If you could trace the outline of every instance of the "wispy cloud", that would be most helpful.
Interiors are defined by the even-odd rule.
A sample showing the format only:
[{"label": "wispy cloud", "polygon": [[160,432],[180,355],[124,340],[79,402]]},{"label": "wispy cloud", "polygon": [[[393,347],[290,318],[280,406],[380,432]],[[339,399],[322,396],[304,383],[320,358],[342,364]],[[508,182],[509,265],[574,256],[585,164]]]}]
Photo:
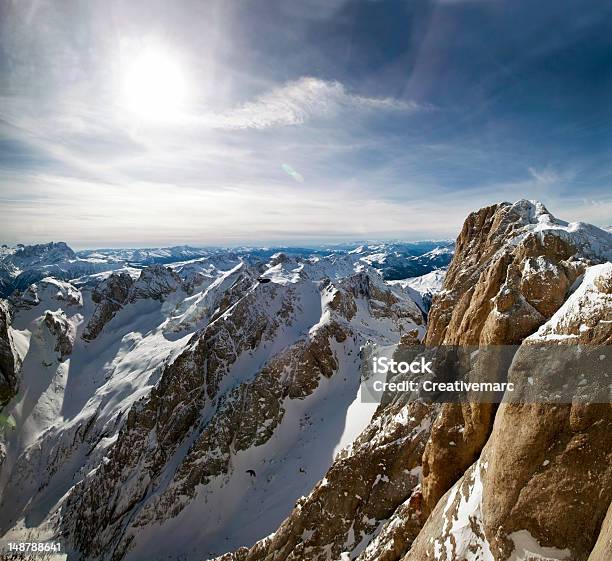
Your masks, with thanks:
[{"label": "wispy cloud", "polygon": [[411,112],[421,108],[417,103],[390,98],[379,98],[356,95],[348,92],[343,84],[337,81],[327,81],[312,77],[303,77],[298,80],[289,82],[241,106],[222,113],[213,113],[203,116],[201,122],[215,128],[240,129],[260,129],[303,124],[312,119],[333,117],[344,109],[378,110]]},{"label": "wispy cloud", "polygon": [[562,179],[562,176],[557,172],[549,168],[541,169],[537,169],[533,167],[528,168],[529,173],[536,181],[538,183],[542,185],[550,185],[556,183]]}]

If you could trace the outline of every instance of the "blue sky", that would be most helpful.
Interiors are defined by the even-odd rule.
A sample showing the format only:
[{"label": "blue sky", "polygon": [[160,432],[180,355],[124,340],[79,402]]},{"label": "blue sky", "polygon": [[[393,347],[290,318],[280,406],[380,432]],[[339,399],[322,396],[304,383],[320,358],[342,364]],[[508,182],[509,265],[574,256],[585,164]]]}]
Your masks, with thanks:
[{"label": "blue sky", "polygon": [[500,200],[541,199],[557,217],[612,225],[612,5],[608,2],[460,0],[414,1],[272,0],[188,2],[0,0],[0,240],[7,243],[64,240],[77,247],[177,244],[313,243],[354,239],[409,239],[454,237],[469,211]]}]

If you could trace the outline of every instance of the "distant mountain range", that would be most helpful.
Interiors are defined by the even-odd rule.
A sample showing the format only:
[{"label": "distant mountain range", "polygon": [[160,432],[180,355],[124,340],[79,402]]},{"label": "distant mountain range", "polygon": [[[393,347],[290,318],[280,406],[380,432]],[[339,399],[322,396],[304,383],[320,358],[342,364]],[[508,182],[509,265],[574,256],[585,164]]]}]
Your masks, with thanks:
[{"label": "distant mountain range", "polygon": [[213,267],[222,269],[243,261],[253,266],[263,263],[275,254],[281,252],[287,255],[304,258],[312,256],[343,255],[350,261],[359,261],[380,270],[385,279],[402,279],[424,274],[434,269],[446,267],[451,260],[454,244],[450,241],[423,241],[402,243],[380,243],[372,245],[356,245],[324,246],[312,248],[288,247],[258,248],[198,248],[187,246],[179,246],[163,248],[129,249],[100,249],[75,252],[64,242],[54,242],[43,244],[0,248],[0,296],[6,297],[16,290],[24,290],[31,284],[48,276],[63,280],[71,280],[99,273],[127,268],[138,269],[148,265],[177,263],[190,261],[207,262]]}]

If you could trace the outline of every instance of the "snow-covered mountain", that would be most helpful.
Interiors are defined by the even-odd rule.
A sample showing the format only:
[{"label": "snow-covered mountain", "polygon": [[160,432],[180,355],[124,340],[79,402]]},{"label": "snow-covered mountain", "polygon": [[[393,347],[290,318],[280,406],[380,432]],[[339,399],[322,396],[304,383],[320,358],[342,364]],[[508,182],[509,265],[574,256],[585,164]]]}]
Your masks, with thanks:
[{"label": "snow-covered mountain", "polygon": [[398,280],[392,280],[388,281],[390,285],[395,285],[400,286],[410,294],[418,305],[422,308],[424,312],[428,312],[434,295],[441,291],[448,268],[439,268],[431,271],[420,276]]},{"label": "snow-covered mountain", "polygon": [[289,247],[256,248],[248,247],[227,249],[221,248],[197,248],[189,246],[177,246],[165,248],[125,249],[100,249],[75,252],[64,242],[11,247],[5,245],[0,248],[0,297],[8,297],[16,290],[24,291],[31,284],[47,277],[70,281],[93,283],[114,271],[119,270],[135,276],[144,267],[156,264],[167,264],[173,268],[193,272],[193,282],[203,276],[212,279],[220,271],[224,271],[243,262],[255,267],[261,266],[278,253],[301,259],[330,256],[344,257],[348,263],[355,264],[359,262],[377,269],[385,279],[401,279],[420,275],[449,264],[454,246],[451,241],[436,242],[390,243],[368,245],[354,245],[307,248]]},{"label": "snow-covered mountain", "polygon": [[[177,251],[177,261],[155,263],[158,253],[77,255],[76,260],[112,263],[110,268],[75,275],[71,281],[46,276],[14,294],[0,306],[0,399],[3,406],[0,442],[0,534],[4,540],[60,540],[67,560],[337,561],[512,560],[606,561],[612,482],[609,404],[433,403],[399,393],[386,395],[379,405],[360,399],[361,370],[371,346],[398,345],[401,352],[417,352],[415,344],[485,347],[510,344],[515,352],[513,363],[486,363],[483,367],[520,388],[529,388],[529,368],[536,367],[543,380],[555,380],[562,365],[539,360],[533,345],[592,345],[604,358],[612,339],[612,233],[589,225],[558,220],[540,203],[522,201],[485,207],[469,215],[456,242],[456,253],[446,269],[441,266],[452,246],[420,247],[413,256],[391,243],[301,251],[245,248],[190,255]],[[397,270],[409,270],[414,257],[433,265],[423,274],[389,281]],[[22,255],[22,265],[37,270],[50,266],[43,250],[34,258]],[[47,250],[62,263],[75,261],[62,247]]]},{"label": "snow-covered mountain", "polygon": [[[135,560],[164,552],[171,555],[173,546],[165,536],[178,533],[194,545],[189,557],[212,556],[253,542],[275,529],[300,496],[308,492],[329,466],[335,454],[354,439],[373,414],[374,405],[359,403],[361,348],[368,342],[391,344],[409,336],[418,341],[425,333],[425,316],[415,301],[419,293],[390,285],[359,254],[342,251],[305,255],[262,251],[256,254],[217,251],[185,261],[147,266],[95,254],[75,258],[65,244],[54,260],[61,263],[110,263],[113,269],[83,275],[77,266],[73,283],[48,276],[13,294],[3,309],[2,324],[5,425],[0,443],[0,531],[9,539],[27,535],[33,515],[41,537],[65,535],[71,558],[124,556]],[[37,273],[52,265],[38,248],[30,264]],[[97,538],[85,537],[95,526]]]},{"label": "snow-covered mountain", "polygon": [[73,279],[79,276],[92,274],[97,272],[111,270],[118,267],[118,264],[108,260],[94,257],[84,258],[78,257],[70,247],[63,242],[50,242],[52,243],[27,246],[20,245],[15,248],[5,248],[0,255],[0,296],[8,296],[16,290],[24,290],[30,285],[46,277],[52,277],[65,280]]},{"label": "snow-covered mountain", "polygon": [[398,243],[371,245],[362,245],[349,252],[359,257],[359,260],[381,271],[385,279],[394,280],[421,276],[433,270],[447,267],[451,260],[454,252],[454,243],[449,241],[440,242],[422,242],[418,244],[402,244]]}]

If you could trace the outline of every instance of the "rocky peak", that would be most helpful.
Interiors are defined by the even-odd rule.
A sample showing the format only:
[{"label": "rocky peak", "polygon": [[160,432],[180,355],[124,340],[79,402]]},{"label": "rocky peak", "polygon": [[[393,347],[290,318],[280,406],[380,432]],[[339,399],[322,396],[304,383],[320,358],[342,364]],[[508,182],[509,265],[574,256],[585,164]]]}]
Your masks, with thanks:
[{"label": "rocky peak", "polygon": [[425,321],[421,311],[413,300],[403,292],[385,283],[377,272],[371,269],[366,269],[337,281],[330,282],[325,287],[331,296],[329,307],[350,321],[356,316],[358,309],[358,302],[363,301],[367,307],[368,315],[375,318],[395,320],[400,324],[400,332],[404,329],[403,320],[407,320],[418,326],[424,325]]},{"label": "rocky peak", "polygon": [[171,269],[162,265],[153,265],[148,267],[143,268],[140,275],[131,288],[129,299],[132,302],[136,300],[150,298],[158,300],[162,300],[167,295],[177,290],[181,287],[181,277]]},{"label": "rocky peak", "polygon": [[290,261],[290,258],[286,254],[282,252],[278,252],[271,256],[270,262],[269,262],[268,266],[270,267],[274,267],[280,264],[286,263]]},{"label": "rocky peak", "polygon": [[86,340],[91,340],[95,339],[102,329],[127,302],[134,282],[128,273],[113,273],[109,276],[97,284],[91,294],[92,301],[97,305],[86,327],[82,337]]},{"label": "rocky peak", "polygon": [[18,291],[13,294],[9,299],[12,305],[18,308],[28,308],[38,306],[41,302],[56,303],[66,306],[82,306],[83,302],[81,291],[69,282],[61,281],[51,277],[46,277],[36,283],[32,284],[22,292]]},{"label": "rocky peak", "polygon": [[77,257],[73,250],[64,242],[51,242],[46,244],[42,244],[23,246],[7,257],[6,261],[18,268],[32,267],[42,265],[49,265],[62,262],[68,260],[76,259]]},{"label": "rocky peak", "polygon": [[65,360],[72,352],[76,336],[76,329],[73,323],[69,321],[65,313],[61,309],[54,312],[50,311],[45,311],[44,323],[48,329],[57,341],[54,349],[58,354],[58,359],[61,361]]},{"label": "rocky peak", "polygon": [[[221,274],[207,285],[200,287],[200,291],[176,306],[168,323],[166,329],[176,332],[203,325],[219,317],[244,296],[257,282],[257,272],[248,267],[245,263],[241,262],[230,270]],[[187,292],[195,292],[185,279],[183,285]]]},{"label": "rocky peak", "polygon": [[29,308],[37,306],[40,304],[40,299],[38,293],[38,286],[34,283],[27,287],[23,292],[19,291],[14,292],[9,298],[9,302],[16,308]]},{"label": "rocky peak", "polygon": [[345,279],[340,280],[338,283],[339,287],[340,287],[356,298],[366,298],[370,297],[371,292],[370,288],[371,284],[370,275],[365,271],[361,271]]},{"label": "rocky peak", "polygon": [[105,325],[114,317],[117,312],[127,304],[143,299],[163,300],[167,295],[182,287],[181,278],[173,270],[162,265],[152,265],[142,269],[139,278],[135,281],[126,273],[113,273],[97,285],[92,292],[92,299],[97,305],[83,335],[83,339],[90,340],[95,339]]},{"label": "rocky peak", "polygon": [[[547,407],[536,404],[521,406],[472,403],[429,406],[396,398],[382,401],[372,421],[348,452],[337,457],[321,482],[301,501],[275,533],[248,548],[220,557],[219,561],[305,561],[352,558],[361,561],[402,561],[482,559],[500,561],[511,559],[541,559],[537,552],[546,552],[546,559],[587,559],[610,504],[610,425],[609,407]],[[426,339],[429,345],[507,345],[543,341],[609,344],[612,333],[609,319],[611,274],[607,260],[612,248],[610,233],[588,225],[557,221],[540,202],[520,201],[514,204],[502,203],[478,210],[466,219],[441,293],[434,296]],[[349,317],[357,312],[351,304],[356,295],[372,295],[372,283],[361,277],[345,281],[345,289],[326,283],[331,307]],[[524,370],[506,363],[494,366],[500,379],[524,377]],[[526,349],[518,351],[519,364],[533,364],[533,358]],[[557,524],[558,519],[580,521],[575,528]],[[555,378],[555,369],[540,363],[539,368]],[[602,539],[596,559],[606,558]],[[588,499],[581,500],[583,488]]]},{"label": "rocky peak", "polygon": [[562,304],[570,287],[589,264],[605,261],[612,251],[612,235],[593,226],[577,223],[569,224],[553,217],[541,203],[521,200],[514,204],[505,203],[489,206],[469,215],[457,240],[455,254],[446,276],[442,292],[434,298],[430,312],[427,344],[510,344],[519,342],[543,323]]},{"label": "rocky peak", "polygon": [[98,283],[92,292],[91,296],[93,301],[98,304],[106,300],[115,302],[119,304],[124,304],[127,300],[131,288],[133,284],[132,278],[126,273],[113,273],[105,279]]},{"label": "rocky peak", "polygon": [[[457,249],[445,280],[442,292],[435,296],[430,311],[426,345],[510,345],[519,344],[548,320],[564,303],[572,287],[590,264],[605,259],[612,249],[612,236],[596,227],[579,223],[569,224],[553,217],[541,203],[521,200],[514,204],[504,203],[484,208],[468,216],[456,244]],[[424,474],[423,489],[425,508],[433,508],[442,495],[478,456],[491,431],[495,410],[490,404],[474,404],[470,407],[446,403],[435,425],[424,455]],[[501,365],[497,376],[503,379],[506,375],[505,367]],[[452,454],[447,453],[450,440],[456,443]],[[457,427],[462,427],[461,438],[456,438]]]}]

